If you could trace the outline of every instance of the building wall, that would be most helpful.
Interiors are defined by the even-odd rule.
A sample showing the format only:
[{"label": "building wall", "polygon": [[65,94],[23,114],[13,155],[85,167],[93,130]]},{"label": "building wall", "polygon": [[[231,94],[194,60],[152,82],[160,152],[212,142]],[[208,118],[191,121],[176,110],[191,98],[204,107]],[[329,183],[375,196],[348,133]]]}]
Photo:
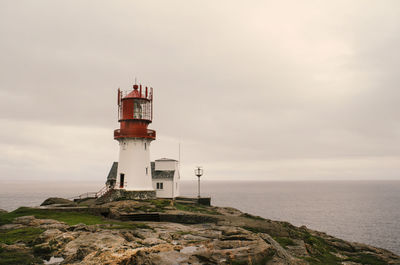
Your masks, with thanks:
[{"label": "building wall", "polygon": [[[156,179],[154,180],[153,181],[153,187],[156,191],[156,197],[161,198],[169,198],[178,197],[180,193],[179,188],[179,181],[172,181],[172,179]],[[157,189],[157,183],[163,183],[163,190]],[[173,190],[172,185],[174,185],[174,189]],[[174,196],[171,195],[174,193]]]},{"label": "building wall", "polygon": [[[158,170],[173,170],[175,171],[173,179],[169,178],[161,179],[153,179],[153,187],[156,191],[156,196],[159,198],[169,198],[178,197],[180,194],[180,187],[179,183],[180,179],[179,166],[178,161],[164,160],[156,160],[155,163],[155,169]],[[163,189],[161,190],[157,189],[157,183],[163,183]]]},{"label": "building wall", "polygon": [[178,161],[172,160],[156,160],[155,163],[155,170],[175,170],[177,169]]},{"label": "building wall", "polygon": [[[150,159],[150,144],[151,140],[147,139],[139,138],[124,138],[118,140],[120,148],[118,170],[117,175],[116,188],[120,188],[120,178],[121,174],[125,174],[125,178],[124,182],[126,182],[123,188],[130,191],[136,191],[153,190],[151,174]],[[146,172],[146,167],[147,169],[147,175]]]},{"label": "building wall", "polygon": [[[173,183],[172,179],[154,179],[153,182],[153,187],[156,191],[156,197],[161,198],[172,198],[172,183]],[[159,183],[163,183],[163,188],[162,190],[155,188],[157,187],[156,184]]]}]

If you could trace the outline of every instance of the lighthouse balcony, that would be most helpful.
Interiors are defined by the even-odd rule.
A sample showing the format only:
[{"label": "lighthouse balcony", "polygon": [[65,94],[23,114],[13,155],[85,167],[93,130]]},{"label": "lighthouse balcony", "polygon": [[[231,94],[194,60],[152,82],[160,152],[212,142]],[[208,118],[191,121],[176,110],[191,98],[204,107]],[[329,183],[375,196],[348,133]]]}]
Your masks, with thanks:
[{"label": "lighthouse balcony", "polygon": [[154,140],[155,140],[156,136],[156,131],[148,129],[145,131],[134,131],[136,132],[130,131],[126,131],[124,130],[122,131],[119,129],[115,130],[114,131],[114,139],[123,138],[148,138]]}]

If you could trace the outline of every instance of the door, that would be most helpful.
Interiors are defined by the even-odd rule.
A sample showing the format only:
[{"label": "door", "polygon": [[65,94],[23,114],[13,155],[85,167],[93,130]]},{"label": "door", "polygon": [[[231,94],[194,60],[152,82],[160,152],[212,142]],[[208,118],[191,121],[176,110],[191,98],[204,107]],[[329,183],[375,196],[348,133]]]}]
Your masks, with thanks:
[{"label": "door", "polygon": [[124,188],[124,176],[125,176],[122,172],[120,175],[120,188]]}]

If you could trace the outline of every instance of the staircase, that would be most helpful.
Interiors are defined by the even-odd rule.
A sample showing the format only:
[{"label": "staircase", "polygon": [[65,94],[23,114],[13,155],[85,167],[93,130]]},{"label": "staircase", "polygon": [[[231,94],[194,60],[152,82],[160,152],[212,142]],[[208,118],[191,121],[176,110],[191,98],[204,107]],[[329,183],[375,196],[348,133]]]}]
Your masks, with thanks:
[{"label": "staircase", "polygon": [[97,192],[90,192],[84,193],[80,195],[71,198],[67,198],[70,200],[77,201],[89,199],[97,199],[101,197],[104,197],[109,195],[113,189],[108,186],[105,186]]}]

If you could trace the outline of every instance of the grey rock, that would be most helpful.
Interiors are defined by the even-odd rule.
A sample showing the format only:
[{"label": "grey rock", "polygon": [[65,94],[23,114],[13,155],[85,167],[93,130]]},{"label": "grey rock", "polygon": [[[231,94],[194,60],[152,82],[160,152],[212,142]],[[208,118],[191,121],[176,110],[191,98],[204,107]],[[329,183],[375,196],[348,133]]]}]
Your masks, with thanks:
[{"label": "grey rock", "polygon": [[75,205],[77,204],[72,201],[67,199],[55,197],[51,197],[42,202],[42,204],[40,206],[56,205],[61,206],[77,206]]},{"label": "grey rock", "polygon": [[40,223],[38,219],[37,219],[33,216],[22,216],[14,219],[13,223],[18,224],[20,224],[28,226],[38,226]]}]

